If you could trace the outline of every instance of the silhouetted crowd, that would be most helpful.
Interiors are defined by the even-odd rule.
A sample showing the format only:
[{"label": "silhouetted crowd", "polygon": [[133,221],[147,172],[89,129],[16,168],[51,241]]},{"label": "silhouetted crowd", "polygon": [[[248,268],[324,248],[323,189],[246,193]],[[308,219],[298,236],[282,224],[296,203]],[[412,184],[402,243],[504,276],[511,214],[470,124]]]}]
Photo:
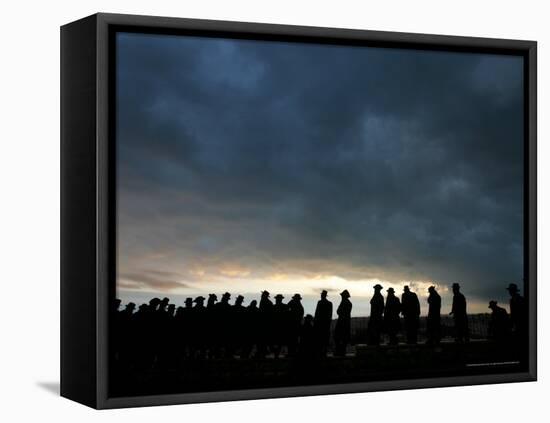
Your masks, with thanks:
[{"label": "silhouetted crowd", "polygon": [[[322,290],[314,315],[304,315],[301,294],[294,294],[286,304],[283,295],[277,294],[272,302],[269,291],[262,291],[259,303],[253,299],[247,307],[243,305],[244,297],[239,294],[231,305],[231,293],[225,292],[218,301],[216,294],[209,294],[208,299],[201,296],[186,299],[183,307],[177,307],[167,298],[155,298],[137,308],[131,301],[121,310],[121,302],[117,299],[114,305],[114,321],[111,341],[115,360],[135,367],[172,366],[189,359],[250,358],[281,357],[321,358],[327,356],[330,344],[333,304],[327,297],[327,290]],[[405,285],[400,300],[391,287],[386,290],[386,299],[381,292],[383,287],[377,283],[370,304],[371,308],[366,341],[367,345],[380,345],[385,334],[389,345],[398,345],[398,336],[403,329],[407,344],[417,344],[420,316],[420,304],[417,294]],[[527,306],[515,283],[507,287],[510,294],[510,314],[495,301],[490,301],[491,316],[489,330],[490,337],[498,342],[526,339],[527,330]],[[341,300],[336,311],[337,319],[333,333],[333,356],[345,356],[351,337],[351,317],[352,305],[349,292],[345,290],[340,293]],[[469,342],[469,335],[466,298],[460,291],[459,283],[452,284],[453,298],[451,313],[454,321],[455,343]],[[427,345],[438,345],[441,340],[441,298],[434,285],[428,288],[428,312],[426,322]]]}]

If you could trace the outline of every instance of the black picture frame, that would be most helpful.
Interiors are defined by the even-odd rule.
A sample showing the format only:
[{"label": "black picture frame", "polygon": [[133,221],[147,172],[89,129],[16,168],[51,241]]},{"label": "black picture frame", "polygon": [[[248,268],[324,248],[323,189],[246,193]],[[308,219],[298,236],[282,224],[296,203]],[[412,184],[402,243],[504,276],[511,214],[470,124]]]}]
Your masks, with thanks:
[{"label": "black picture frame", "polygon": [[[526,41],[310,27],[97,13],[61,27],[61,395],[96,409],[329,394],[530,381],[537,379],[536,274],[537,241],[536,184],[537,44],[533,41]],[[114,122],[112,115],[115,94],[113,87],[113,34],[120,30],[164,34],[198,34],[207,36],[307,42],[452,51],[482,52],[520,55],[524,56],[525,94],[524,124],[525,190],[524,203],[525,275],[529,317],[529,363],[527,372],[329,385],[129,397],[110,397],[108,390],[108,343],[109,300],[114,296],[116,219]]]}]

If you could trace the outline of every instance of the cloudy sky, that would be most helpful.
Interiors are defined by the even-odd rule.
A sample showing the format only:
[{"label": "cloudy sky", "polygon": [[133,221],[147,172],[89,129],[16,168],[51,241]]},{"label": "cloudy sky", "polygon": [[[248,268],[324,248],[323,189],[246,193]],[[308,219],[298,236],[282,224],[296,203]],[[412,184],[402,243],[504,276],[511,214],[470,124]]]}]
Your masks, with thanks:
[{"label": "cloudy sky", "polygon": [[306,297],[306,312],[312,312],[313,300],[323,288],[337,304],[342,288],[351,292],[355,316],[368,314],[372,286],[379,282],[400,292],[406,282],[419,292],[423,304],[427,285],[438,285],[446,308],[450,302],[449,284],[459,281],[473,312],[486,311],[489,299],[507,302],[506,284],[521,281],[523,270],[523,63],[521,57],[477,54],[120,33],[117,42],[118,295],[125,301],[143,301],[153,296],[167,296],[180,304],[185,297],[209,293],[243,293],[247,303],[265,289],[289,297],[296,291]]}]

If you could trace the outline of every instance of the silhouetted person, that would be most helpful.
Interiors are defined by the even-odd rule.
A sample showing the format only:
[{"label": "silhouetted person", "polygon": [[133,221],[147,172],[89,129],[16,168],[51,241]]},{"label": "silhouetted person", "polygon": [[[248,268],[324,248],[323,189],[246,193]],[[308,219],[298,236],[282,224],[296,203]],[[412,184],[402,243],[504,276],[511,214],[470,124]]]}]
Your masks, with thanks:
[{"label": "silhouetted person", "polygon": [[193,356],[193,345],[195,334],[193,324],[193,298],[189,297],[184,300],[184,307],[179,307],[176,309],[175,322],[178,337],[177,348],[181,355],[186,358]]},{"label": "silhouetted person", "polygon": [[161,363],[166,367],[170,368],[175,366],[181,354],[180,346],[181,338],[181,333],[175,319],[175,314],[176,308],[175,304],[168,304],[166,310],[166,314],[164,326],[162,330],[164,333],[164,341],[161,346],[162,356],[160,359]]},{"label": "silhouetted person", "polygon": [[218,335],[219,331],[218,322],[218,316],[216,304],[217,304],[217,295],[212,293],[208,295],[206,307],[205,320],[204,325],[205,323],[205,345],[208,352],[208,357],[213,358],[219,354],[219,344],[220,344]]},{"label": "silhouetted person", "polygon": [[169,304],[169,298],[165,297],[159,303],[158,311],[162,313],[166,312]]},{"label": "silhouetted person", "polygon": [[321,357],[325,357],[326,356],[330,338],[330,330],[332,319],[332,313],[333,307],[331,302],[327,298],[328,291],[324,290],[321,293],[321,298],[317,304],[314,317],[314,328],[316,333],[318,346],[318,352]]},{"label": "silhouetted person", "polygon": [[259,311],[256,300],[252,300],[249,305],[246,309],[245,318],[244,333],[245,335],[243,348],[241,352],[241,358],[248,358],[251,354],[254,347],[258,341],[258,333],[260,328],[259,317]]},{"label": "silhouetted person", "polygon": [[146,332],[149,312],[148,311],[149,304],[141,304],[133,315],[132,322],[133,320],[132,337],[132,356],[134,360],[134,364],[140,367],[144,367],[145,355],[144,351],[148,348],[137,347],[138,342],[137,339],[139,336],[139,344],[145,341],[149,342]]},{"label": "silhouetted person", "polygon": [[124,330],[121,320],[120,316],[121,312],[119,310],[121,303],[120,299],[116,298],[112,304],[112,312],[111,316],[112,320],[112,324],[111,325],[112,331],[110,335],[110,343],[115,360],[119,358],[120,350],[123,346],[121,342],[121,338],[123,334]]},{"label": "silhouetted person", "polygon": [[336,323],[334,336],[335,344],[335,356],[345,356],[347,345],[350,341],[351,335],[351,316],[352,304],[349,299],[350,297],[349,291],[345,290],[340,293],[341,298],[342,298],[337,310],[338,319]]},{"label": "silhouetted person", "polygon": [[524,297],[519,294],[519,290],[516,284],[512,283],[507,287],[507,289],[511,297],[509,302],[510,306],[510,315],[512,330],[515,338],[519,341],[523,341],[526,339],[527,335],[528,322],[527,305]]},{"label": "silhouetted person", "polygon": [[120,332],[117,338],[117,342],[119,342],[119,357],[122,362],[127,365],[133,361],[133,352],[136,336],[140,336],[136,331],[134,319],[135,303],[129,301],[124,310],[118,312],[119,326]]},{"label": "silhouetted person", "polygon": [[469,341],[469,334],[467,312],[466,298],[464,296],[460,291],[460,285],[457,283],[453,283],[452,287],[453,293],[453,298],[452,309],[450,315],[452,315],[454,320],[455,326],[455,341],[460,343]]},{"label": "silhouetted person", "polygon": [[156,311],[157,316],[154,330],[158,333],[158,338],[156,348],[157,361],[156,365],[160,367],[165,368],[170,365],[170,351],[174,349],[172,331],[173,329],[171,319],[170,310],[175,311],[175,307],[170,308],[169,299],[170,298],[164,297],[160,303],[157,312]]},{"label": "silhouetted person", "polygon": [[397,345],[398,341],[397,339],[397,335],[400,329],[400,320],[399,316],[401,312],[401,305],[399,300],[395,294],[395,290],[391,287],[387,289],[387,294],[385,307],[384,312],[384,326],[387,333],[389,337],[389,345]]},{"label": "silhouetted person", "polygon": [[300,357],[307,359],[315,357],[316,345],[316,336],[313,321],[313,315],[307,314],[304,319],[300,334],[300,340],[299,353]]},{"label": "silhouetted person", "polygon": [[440,314],[441,306],[441,299],[440,295],[436,292],[435,286],[430,286],[428,289],[429,294],[427,300],[428,304],[427,327],[427,344],[436,345],[440,343],[441,337],[441,318]]},{"label": "silhouetted person", "polygon": [[157,359],[158,347],[162,338],[162,334],[157,329],[161,320],[159,312],[159,307],[161,303],[160,299],[155,297],[150,300],[147,309],[146,307],[147,313],[144,320],[143,337],[143,348],[142,346],[143,354],[143,366],[149,368],[153,367]]},{"label": "silhouetted person", "polygon": [[262,291],[259,306],[259,320],[260,328],[258,332],[257,357],[260,358],[264,358],[268,351],[268,346],[272,342],[273,334],[273,302],[269,299],[270,293],[267,291]]},{"label": "silhouetted person", "polygon": [[[215,323],[217,335],[217,346],[221,349],[223,349],[223,355],[227,358],[231,357],[233,352],[231,346],[231,326],[232,308],[229,302],[231,295],[229,292],[225,292],[222,296],[220,302],[216,304],[215,309],[216,322]],[[213,354],[216,356],[219,354]]]},{"label": "silhouetted person", "polygon": [[407,344],[417,344],[420,310],[420,304],[417,295],[410,290],[409,286],[405,285],[401,300],[402,313],[404,318],[404,322],[406,335]]},{"label": "silhouetted person", "polygon": [[498,306],[496,301],[489,301],[489,307],[492,311],[488,329],[489,335],[492,339],[498,342],[506,341],[509,339],[510,331],[510,320],[507,311],[503,308]]},{"label": "silhouetted person", "polygon": [[370,345],[379,345],[380,343],[381,334],[383,323],[384,303],[384,299],[380,291],[384,288],[380,284],[376,284],[373,288],[374,288],[374,294],[370,301],[371,308],[370,313],[369,322],[367,331],[368,335],[367,343]]},{"label": "silhouetted person", "polygon": [[283,303],[284,296],[278,293],[275,297],[275,303],[273,307],[273,342],[272,342],[274,357],[278,358],[284,345],[286,344],[286,337],[289,319],[288,306]]},{"label": "silhouetted person", "polygon": [[246,307],[243,306],[244,296],[238,295],[236,298],[233,308],[232,306],[230,323],[231,327],[230,331],[232,340],[230,342],[232,346],[233,352],[238,352],[242,358],[242,351],[246,336],[245,329],[246,331]]},{"label": "silhouetted person", "polygon": [[208,313],[207,308],[204,304],[205,297],[201,296],[197,296],[193,301],[195,304],[189,316],[190,320],[189,324],[190,328],[190,339],[191,349],[190,356],[193,358],[204,358],[206,355],[206,350],[208,346],[207,326],[208,323],[207,319]]},{"label": "silhouetted person", "polygon": [[300,332],[304,315],[304,309],[301,303],[302,298],[300,294],[296,293],[288,303],[289,318],[288,337],[288,356],[295,356],[298,351]]}]

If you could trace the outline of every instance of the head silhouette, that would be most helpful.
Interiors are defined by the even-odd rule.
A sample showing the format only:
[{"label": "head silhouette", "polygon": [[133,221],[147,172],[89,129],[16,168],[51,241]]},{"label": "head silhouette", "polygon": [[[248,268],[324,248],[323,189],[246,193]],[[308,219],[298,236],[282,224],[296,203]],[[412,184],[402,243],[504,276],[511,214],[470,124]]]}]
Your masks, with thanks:
[{"label": "head silhouette", "polygon": [[510,294],[511,295],[518,294],[519,292],[519,290],[517,284],[514,283],[510,283],[508,287],[506,288]]},{"label": "head silhouette", "polygon": [[160,303],[161,302],[159,298],[155,297],[156,298],[152,298],[149,302],[149,305],[148,310],[151,311],[156,311]]},{"label": "head silhouette", "polygon": [[244,300],[244,296],[240,295],[238,295],[235,301],[235,305],[242,305],[242,304]]},{"label": "head silhouette", "polygon": [[379,284],[375,284],[373,288],[374,288],[375,292],[380,292],[383,288],[384,287]]},{"label": "head silhouette", "polygon": [[320,295],[322,299],[326,299],[326,298],[328,294],[329,293],[325,290],[323,290]]},{"label": "head silhouette", "polygon": [[350,295],[348,290],[346,289],[340,293],[340,296],[343,298],[350,298]]},{"label": "head silhouette", "polygon": [[453,283],[452,286],[453,293],[456,294],[460,292],[460,285],[457,283]]},{"label": "head silhouette", "polygon": [[405,285],[403,289],[405,293],[411,292],[410,291],[410,289],[408,285]]},{"label": "head silhouette", "polygon": [[284,299],[284,296],[282,294],[278,294],[274,297],[276,301],[276,304],[281,304],[283,299]]}]

